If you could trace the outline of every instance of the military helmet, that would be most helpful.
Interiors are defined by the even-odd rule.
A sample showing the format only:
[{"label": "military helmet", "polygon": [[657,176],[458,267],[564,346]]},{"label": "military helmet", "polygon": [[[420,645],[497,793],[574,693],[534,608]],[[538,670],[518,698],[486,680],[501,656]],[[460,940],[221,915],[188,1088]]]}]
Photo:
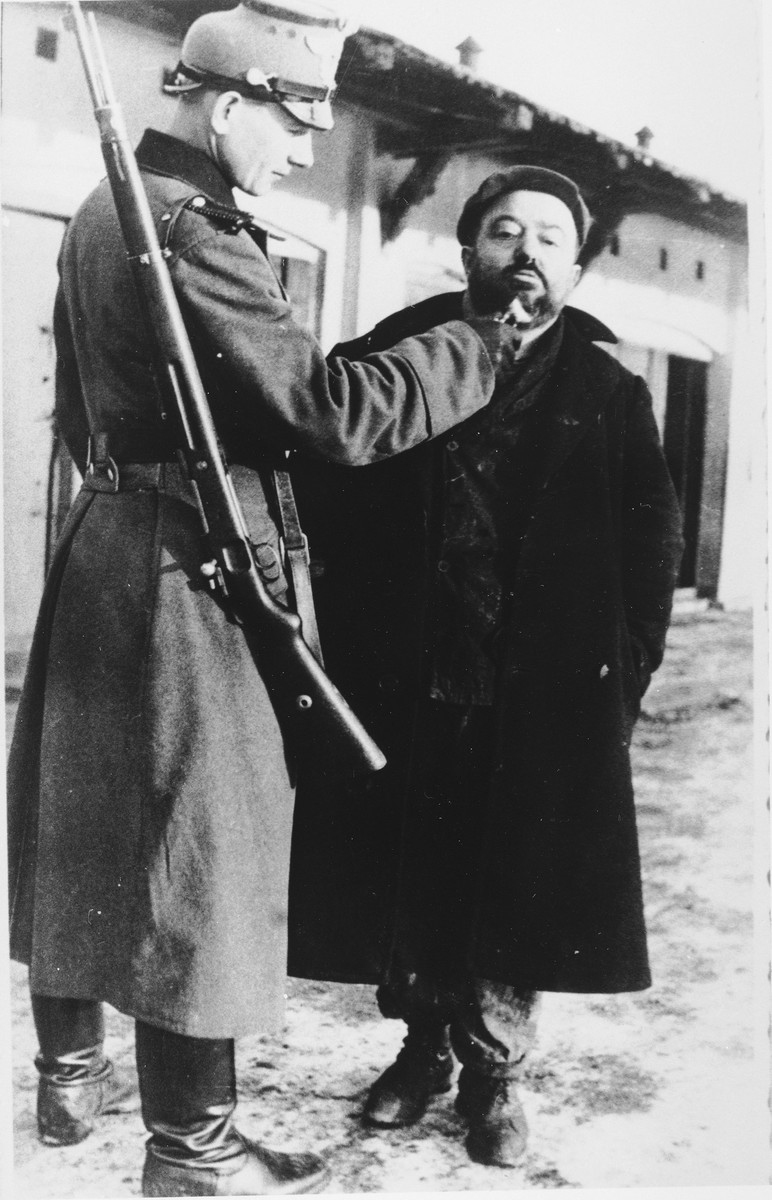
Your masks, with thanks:
[{"label": "military helmet", "polygon": [[335,74],[345,38],[355,27],[328,5],[306,0],[244,0],[236,8],[207,14],[194,21],[183,42],[180,60],[173,78],[163,87],[167,93],[177,95],[204,87],[235,90],[249,99],[280,104],[304,125],[328,131],[334,125],[330,101],[335,88]]}]

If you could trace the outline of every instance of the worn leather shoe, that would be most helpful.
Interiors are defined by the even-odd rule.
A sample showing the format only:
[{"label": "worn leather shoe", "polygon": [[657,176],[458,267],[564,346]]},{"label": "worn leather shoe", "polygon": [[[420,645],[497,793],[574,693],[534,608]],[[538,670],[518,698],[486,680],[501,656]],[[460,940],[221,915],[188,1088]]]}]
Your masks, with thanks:
[{"label": "worn leather shoe", "polygon": [[244,1196],[305,1194],[321,1192],[331,1179],[330,1171],[321,1158],[311,1153],[289,1153],[272,1151],[237,1134],[242,1147],[241,1152],[223,1161],[197,1164],[188,1161],[175,1161],[164,1156],[162,1151],[148,1143],[142,1179],[142,1197]]},{"label": "worn leather shoe", "polygon": [[410,1029],[395,1062],[384,1071],[370,1089],[363,1113],[365,1123],[383,1127],[400,1127],[412,1124],[423,1116],[433,1095],[446,1092],[451,1088],[450,1078],[454,1067],[446,1029],[429,1031]]},{"label": "worn leather shoe", "polygon": [[37,1120],[39,1137],[44,1144],[56,1146],[77,1144],[87,1137],[100,1117],[111,1114],[138,1111],[140,1102],[136,1080],[130,1076],[116,1075],[112,1062],[105,1058],[96,1068],[85,1075],[73,1078],[41,1071],[37,1096]]},{"label": "worn leather shoe", "polygon": [[459,1089],[456,1101],[456,1110],[470,1122],[466,1142],[467,1151],[471,1160],[485,1165],[507,1167],[516,1165],[526,1149],[528,1130],[526,1119],[512,1080],[483,1076],[464,1067],[459,1078]]}]

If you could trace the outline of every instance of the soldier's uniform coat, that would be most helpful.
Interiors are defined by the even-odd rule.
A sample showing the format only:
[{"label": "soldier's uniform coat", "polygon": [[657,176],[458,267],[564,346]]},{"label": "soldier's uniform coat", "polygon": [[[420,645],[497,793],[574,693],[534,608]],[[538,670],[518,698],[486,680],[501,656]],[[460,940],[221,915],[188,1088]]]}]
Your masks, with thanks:
[{"label": "soldier's uniform coat", "polygon": [[[136,1018],[188,1035],[222,1039],[275,1027],[281,1014],[286,962],[286,898],[294,771],[244,633],[228,620],[200,579],[199,516],[173,462],[173,443],[160,411],[150,356],[109,188],[103,182],[73,218],[63,244],[55,321],[58,359],[57,420],[82,471],[89,431],[105,433],[121,479],[116,492],[103,472],[82,490],[73,507],[46,589],[18,718],[9,771],[12,953],[30,966],[33,994],[104,1000]],[[457,320],[365,363],[327,362],[316,340],[299,326],[265,255],[260,233],[241,222],[224,179],[207,156],[170,137],[149,131],[137,154],[161,241],[171,252],[168,262],[249,526],[274,596],[285,596],[269,468],[284,465],[284,450],[298,448],[344,464],[372,462],[441,432],[484,405],[493,390],[493,369],[484,336]]]},{"label": "soldier's uniform coat", "polygon": [[[510,595],[497,639],[498,685],[493,704],[495,747],[489,773],[467,800],[481,855],[464,863],[474,898],[468,944],[458,948],[472,974],[525,989],[591,992],[634,990],[650,984],[629,750],[642,692],[662,658],[681,550],[680,516],[645,385],[592,342],[616,340],[596,319],[567,307],[559,354],[517,447],[509,510],[516,532],[517,560],[501,568]],[[410,970],[418,921],[404,895],[447,885],[434,838],[404,798],[408,795],[420,697],[428,695],[427,666],[433,577],[443,568],[436,539],[445,505],[453,502],[454,453],[464,428],[362,472],[308,465],[297,493],[324,570],[317,584],[320,627],[329,663],[390,759],[383,773],[344,792],[301,784],[297,802],[290,895],[290,972],[302,976],[374,983],[382,980],[393,955]],[[461,313],[461,292],[432,298],[388,319],[370,334],[338,350],[364,355]],[[490,409],[466,423],[483,440]]]}]

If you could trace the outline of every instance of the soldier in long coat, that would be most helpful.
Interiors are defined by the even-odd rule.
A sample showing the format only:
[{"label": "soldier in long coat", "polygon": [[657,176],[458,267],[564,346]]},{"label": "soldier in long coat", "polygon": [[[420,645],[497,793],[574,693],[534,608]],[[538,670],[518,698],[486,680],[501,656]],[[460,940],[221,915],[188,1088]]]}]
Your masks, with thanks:
[{"label": "soldier in long coat", "polygon": [[[102,182],[75,215],[64,238],[56,309],[57,421],[85,481],[69,516],[46,587],[16,728],[9,769],[12,954],[28,965],[39,1044],[38,1126],[44,1141],[60,1144],[81,1140],[110,1103],[101,1002],[108,1002],[137,1021],[137,1060],[144,1121],[150,1131],[143,1181],[144,1195],[232,1195],[319,1190],[327,1170],[315,1156],[271,1153],[234,1130],[233,1038],[280,1027],[286,966],[287,883],[296,767],[269,700],[250,642],[213,597],[201,575],[200,520],[161,409],[148,336],[142,321],[109,186]],[[280,603],[287,599],[271,473],[293,448],[346,464],[373,463],[445,431],[481,408],[492,395],[500,325],[455,319],[360,363],[325,358],[315,339],[298,325],[266,255],[266,233],[234,205],[233,186],[259,197],[292,169],[312,165],[311,130],[332,127],[329,94],[344,35],[343,22],[318,3],[255,1],[198,19],[185,38],[176,85],[181,94],[171,135],[148,130],[137,152],[143,182],[267,587]]]},{"label": "soldier in long coat", "polygon": [[309,467],[300,495],[315,523],[320,620],[329,660],[388,754],[382,776],[329,798],[301,786],[296,812],[290,897],[290,973],[378,985],[381,1011],[408,1024],[404,1049],[369,1092],[364,1119],[377,1126],[407,1125],[421,1117],[432,1095],[450,1088],[451,1048],[462,1063],[457,1107],[469,1121],[467,1147],[472,1158],[493,1165],[512,1165],[525,1148],[526,1127],[515,1086],[531,1044],[539,992],[619,992],[649,986],[629,747],[642,695],[662,658],[681,549],[680,517],[645,385],[594,343],[617,340],[599,321],[565,304],[580,273],[575,261],[587,232],[588,213],[574,182],[550,170],[522,166],[490,177],[467,203],[458,226],[469,287],[405,309],[337,352],[366,356],[466,311],[511,313],[512,339],[492,405],[437,441],[362,472]]}]

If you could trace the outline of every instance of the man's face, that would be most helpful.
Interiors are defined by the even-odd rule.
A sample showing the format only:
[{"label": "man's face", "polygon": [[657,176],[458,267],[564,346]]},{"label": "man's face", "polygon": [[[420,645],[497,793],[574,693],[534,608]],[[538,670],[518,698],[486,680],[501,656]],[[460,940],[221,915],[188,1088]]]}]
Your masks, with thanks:
[{"label": "man's face", "polygon": [[512,315],[520,327],[535,328],[552,320],[563,308],[581,273],[577,263],[578,237],[570,209],[553,194],[528,191],[517,191],[501,197],[484,213],[473,247],[463,247],[462,256],[467,278],[469,296],[475,311],[481,315]]},{"label": "man's face", "polygon": [[312,131],[279,105],[248,100],[235,93],[228,93],[219,98],[213,121],[212,153],[231,187],[237,187],[252,196],[263,196],[282,178],[287,176],[294,167],[308,167],[313,164]]}]

